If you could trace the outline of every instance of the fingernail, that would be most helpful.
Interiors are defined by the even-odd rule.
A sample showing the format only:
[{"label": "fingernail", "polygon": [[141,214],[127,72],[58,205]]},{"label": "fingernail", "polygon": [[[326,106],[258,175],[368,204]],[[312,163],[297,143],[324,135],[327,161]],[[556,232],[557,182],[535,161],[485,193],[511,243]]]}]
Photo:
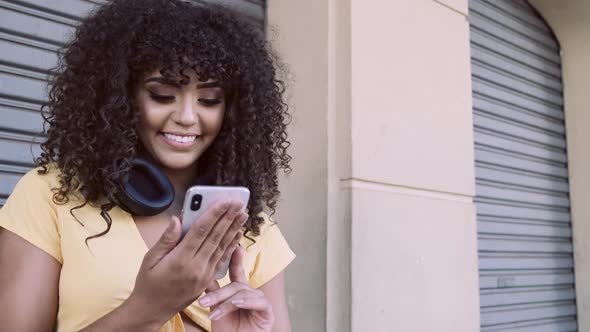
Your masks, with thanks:
[{"label": "fingernail", "polygon": [[209,319],[211,320],[215,320],[221,315],[221,311],[218,309],[215,310],[210,314]]},{"label": "fingernail", "polygon": [[244,303],[244,300],[242,299],[236,299],[231,301],[232,304],[238,306],[236,305],[240,305]]},{"label": "fingernail", "polygon": [[210,306],[209,305],[211,302],[211,298],[207,296],[204,297],[199,300],[200,305],[204,307]]}]

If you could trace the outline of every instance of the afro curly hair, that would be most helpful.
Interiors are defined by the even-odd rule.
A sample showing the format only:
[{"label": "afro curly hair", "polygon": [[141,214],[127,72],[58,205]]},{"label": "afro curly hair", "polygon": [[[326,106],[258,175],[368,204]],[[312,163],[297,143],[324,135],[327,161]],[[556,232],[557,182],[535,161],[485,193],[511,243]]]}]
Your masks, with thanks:
[{"label": "afro curly hair", "polygon": [[106,230],[87,239],[105,235],[110,229],[112,221],[108,212],[116,205],[116,196],[131,167],[131,162],[141,151],[141,143],[135,128],[139,121],[138,108],[132,92],[139,77],[144,73],[157,70],[166,78],[187,85],[190,78],[183,71],[193,69],[202,81],[213,79],[219,82],[227,97],[227,107],[221,130],[214,142],[199,159],[199,173],[214,174],[214,185],[240,185],[250,188],[251,197],[248,207],[250,216],[245,231],[258,235],[263,218],[258,214],[266,209],[274,214],[278,197],[278,169],[290,172],[286,127],[290,119],[287,106],[283,99],[285,85],[278,75],[283,67],[267,41],[262,30],[240,14],[219,5],[204,5],[178,0],[114,0],[99,8],[83,21],[70,40],[60,51],[58,65],[50,78],[49,101],[42,107],[50,109],[44,121],[48,124],[46,141],[41,145],[42,153],[34,162],[42,168],[39,172],[44,175],[51,163],[59,169],[60,188],[54,188],[53,200],[60,205],[68,202],[70,193],[79,192],[84,196],[83,203],[73,209],[85,206],[89,202],[97,204],[106,223]]}]

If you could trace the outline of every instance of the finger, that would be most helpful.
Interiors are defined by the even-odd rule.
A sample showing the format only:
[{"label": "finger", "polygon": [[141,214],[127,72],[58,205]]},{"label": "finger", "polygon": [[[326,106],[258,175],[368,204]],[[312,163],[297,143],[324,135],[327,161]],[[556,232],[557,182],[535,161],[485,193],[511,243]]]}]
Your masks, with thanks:
[{"label": "finger", "polygon": [[263,294],[256,292],[252,288],[246,289],[240,291],[226,300],[215,308],[211,313],[209,317],[212,320],[216,320],[240,308],[232,303],[236,303],[243,306],[247,303],[247,306],[254,306],[258,308],[262,308],[261,311],[268,309],[269,305],[263,306],[264,301],[267,301]]},{"label": "finger", "polygon": [[216,270],[215,268],[216,274],[222,272],[224,277],[226,275],[229,267],[231,258],[234,252],[239,246],[239,242],[243,236],[241,231],[234,236],[234,238],[226,249],[226,250],[222,257],[216,262],[213,260],[217,257],[214,255],[210,261],[211,265],[216,265]]},{"label": "finger", "polygon": [[213,292],[221,288],[220,287],[219,283],[215,280],[212,280],[211,284],[205,289],[205,293],[207,294],[211,292]]},{"label": "finger", "polygon": [[[199,304],[203,307],[207,307],[200,302],[204,300],[202,299],[208,298],[207,295],[212,292],[214,292],[220,289],[220,285],[219,284],[216,280],[212,280],[212,282],[206,287],[204,295],[200,298],[198,300]],[[215,308],[211,308],[212,311]]]},{"label": "finger", "polygon": [[[204,297],[199,300],[199,304],[204,307],[213,307],[227,300],[242,291],[251,289],[249,287],[243,284],[237,283],[231,283],[223,287],[209,292]],[[252,290],[255,292],[257,290]]]},{"label": "finger", "polygon": [[226,232],[220,244],[227,249],[231,249],[225,251],[222,256],[217,257],[216,255],[211,255],[211,262],[215,263],[219,260],[225,259],[229,262],[234,249],[236,248],[231,246],[237,246],[242,236],[242,228],[248,219],[248,215],[244,213],[239,213],[234,221]]},{"label": "finger", "polygon": [[193,255],[196,252],[212,230],[218,221],[230,208],[230,201],[222,201],[215,204],[210,208],[197,220],[195,220],[178,246],[179,250],[189,253]]},{"label": "finger", "polygon": [[269,311],[272,311],[272,307],[268,299],[263,296],[258,297],[250,297],[242,298],[231,300],[231,304],[235,307],[241,309],[258,311],[264,313],[270,314]]},{"label": "finger", "polygon": [[[231,209],[219,220],[197,251],[195,257],[200,262],[205,262],[211,260],[211,256],[215,255],[215,262],[220,258],[233,238],[240,229],[239,218],[237,218],[241,213],[240,211],[242,204],[241,202],[234,202]],[[229,239],[225,236],[229,231]]]},{"label": "finger", "polygon": [[[239,309],[251,311],[255,311],[262,319],[267,325],[272,326],[274,323],[274,315],[271,303],[263,296],[261,297],[255,297],[251,298],[241,299],[232,300],[231,302],[234,307]],[[215,318],[218,319],[222,317],[222,316]]]},{"label": "finger", "polygon": [[[229,262],[234,249],[230,247],[236,244],[236,236],[241,235],[241,231],[242,227],[248,219],[248,215],[240,212],[224,235],[223,238],[218,246],[217,251],[214,251],[210,257],[210,264],[216,265],[218,261],[224,258]],[[221,251],[222,248],[226,250]]]},{"label": "finger", "polygon": [[245,249],[239,245],[234,251],[231,258],[229,270],[230,280],[234,282],[242,283],[248,285],[249,283],[243,267],[243,260],[245,253]]},{"label": "finger", "polygon": [[180,225],[180,221],[177,216],[173,216],[168,226],[160,238],[146,254],[143,263],[147,268],[151,269],[161,261],[170,251],[174,249],[180,239],[181,232]]}]

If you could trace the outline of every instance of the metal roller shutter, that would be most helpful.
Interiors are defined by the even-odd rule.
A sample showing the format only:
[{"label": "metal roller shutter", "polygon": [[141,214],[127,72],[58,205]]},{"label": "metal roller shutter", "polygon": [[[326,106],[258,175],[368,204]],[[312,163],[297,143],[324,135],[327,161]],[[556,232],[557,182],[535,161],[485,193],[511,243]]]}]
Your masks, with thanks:
[{"label": "metal roller shutter", "polygon": [[[20,177],[33,166],[33,158],[40,153],[39,143],[44,139],[39,134],[42,130],[43,121],[39,109],[46,98],[47,75],[57,62],[57,50],[74,31],[81,19],[97,6],[108,2],[104,0],[0,0],[0,208],[4,204]],[[221,3],[244,13],[262,28],[265,24],[265,0],[192,0],[197,3]]]},{"label": "metal roller shutter", "polygon": [[480,281],[481,331],[577,331],[568,176],[559,46],[551,31],[530,5],[525,0],[470,0],[471,57],[472,67],[476,171],[476,195]]}]

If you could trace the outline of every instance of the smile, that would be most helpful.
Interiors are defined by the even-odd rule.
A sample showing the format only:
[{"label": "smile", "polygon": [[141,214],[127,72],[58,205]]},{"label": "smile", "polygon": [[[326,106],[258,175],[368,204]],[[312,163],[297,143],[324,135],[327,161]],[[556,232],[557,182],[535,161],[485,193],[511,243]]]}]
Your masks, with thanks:
[{"label": "smile", "polygon": [[176,142],[183,143],[193,143],[196,138],[196,136],[182,136],[166,133],[162,133],[165,137]]}]

